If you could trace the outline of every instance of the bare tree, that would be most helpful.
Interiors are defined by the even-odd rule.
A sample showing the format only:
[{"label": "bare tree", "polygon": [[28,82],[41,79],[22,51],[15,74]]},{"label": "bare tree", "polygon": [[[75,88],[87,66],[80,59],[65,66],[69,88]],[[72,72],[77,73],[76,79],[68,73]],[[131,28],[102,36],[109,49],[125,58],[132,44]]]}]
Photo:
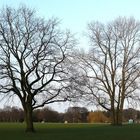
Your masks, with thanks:
[{"label": "bare tree", "polygon": [[79,83],[80,87],[76,86],[82,95],[85,97],[86,101],[89,101],[97,105],[99,105],[105,109],[111,112],[112,124],[115,125],[122,125],[122,113],[124,105],[124,101],[129,98],[134,99],[138,99],[139,97],[137,93],[139,88],[140,66],[140,22],[138,22],[133,18],[125,18],[119,17],[114,21],[105,25],[98,22],[93,22],[88,25],[88,33],[92,47],[89,52],[89,53],[84,55],[80,55],[80,67],[81,75],[76,77],[77,78],[75,86]]},{"label": "bare tree", "polygon": [[24,110],[25,116],[25,121],[27,126],[26,131],[34,132],[33,124],[32,115],[33,110],[39,107],[55,102],[66,101],[69,96],[67,91],[68,87],[68,80],[70,75],[68,75],[68,69],[69,65],[67,65],[70,55],[72,49],[75,44],[75,41],[70,33],[71,32],[64,32],[60,31],[58,24],[59,23],[57,19],[50,19],[46,21],[44,19],[40,18],[35,15],[35,11],[29,9],[25,7],[22,7],[16,10],[8,7],[1,10],[0,15],[0,90],[5,96],[9,95],[11,96],[16,95],[20,100],[22,104]]}]

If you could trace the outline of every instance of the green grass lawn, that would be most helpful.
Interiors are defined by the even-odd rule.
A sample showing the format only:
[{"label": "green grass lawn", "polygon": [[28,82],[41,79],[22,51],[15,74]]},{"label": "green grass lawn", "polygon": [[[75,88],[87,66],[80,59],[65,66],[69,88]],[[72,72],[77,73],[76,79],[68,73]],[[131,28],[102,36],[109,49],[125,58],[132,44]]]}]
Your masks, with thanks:
[{"label": "green grass lawn", "polygon": [[0,140],[140,140],[140,124],[134,125],[125,125],[121,127],[114,127],[109,125],[97,124],[46,124],[48,123],[42,124],[35,124],[35,127],[37,131],[35,134],[27,133],[25,133],[24,128],[25,127],[24,124],[16,123],[0,123]]}]

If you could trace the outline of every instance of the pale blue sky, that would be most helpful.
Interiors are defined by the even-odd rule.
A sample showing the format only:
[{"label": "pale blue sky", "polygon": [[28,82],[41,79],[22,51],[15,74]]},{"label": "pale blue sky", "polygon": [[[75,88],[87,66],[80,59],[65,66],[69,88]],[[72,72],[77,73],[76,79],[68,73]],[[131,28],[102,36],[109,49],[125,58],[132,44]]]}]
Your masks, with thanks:
[{"label": "pale blue sky", "polygon": [[[0,8],[7,5],[10,6],[17,8],[20,4],[24,4],[29,7],[32,8],[36,9],[38,15],[43,17],[47,19],[48,18],[53,16],[54,17],[58,17],[61,21],[61,25],[64,29],[66,28],[70,29],[73,33],[77,33],[77,35],[80,41],[80,46],[84,47],[85,49],[88,45],[86,39],[83,39],[82,33],[86,31],[87,22],[88,23],[91,21],[97,20],[105,23],[114,19],[118,17],[119,16],[126,16],[128,17],[133,16],[138,20],[140,20],[140,0],[0,0]],[[63,104],[62,104],[58,106],[57,104],[53,106],[56,110],[63,111],[69,106],[69,104],[64,106]]]},{"label": "pale blue sky", "polygon": [[119,16],[126,16],[128,17],[133,16],[137,19],[140,20],[140,0],[0,0],[0,7],[6,6],[6,5],[14,7],[18,7],[20,4],[24,4],[31,8],[37,9],[36,10],[38,15],[42,16],[47,19],[48,18],[53,16],[54,17],[58,17],[61,21],[61,25],[65,30],[65,28],[69,29],[73,32],[71,33],[76,33],[81,43],[81,46],[85,48],[87,47],[86,42],[81,35],[86,31],[87,24],[91,21],[95,21],[97,20],[101,22],[107,22],[112,20]]},{"label": "pale blue sky", "polygon": [[0,7],[7,5],[14,7],[18,7],[20,4],[24,4],[32,8],[35,8],[40,16],[42,16],[46,18],[54,16],[55,17],[57,17],[62,20],[62,24],[64,28],[69,28],[74,32],[82,32],[87,29],[86,28],[87,23],[91,21],[96,20],[103,22],[107,22],[119,16],[133,16],[137,19],[140,20],[140,0],[0,0]]}]

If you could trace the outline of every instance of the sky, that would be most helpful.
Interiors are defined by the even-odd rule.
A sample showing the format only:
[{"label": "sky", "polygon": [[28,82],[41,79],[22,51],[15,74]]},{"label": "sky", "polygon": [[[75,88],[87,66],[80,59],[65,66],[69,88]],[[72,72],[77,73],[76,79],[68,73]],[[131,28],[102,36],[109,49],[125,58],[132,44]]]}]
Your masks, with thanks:
[{"label": "sky", "polygon": [[[138,20],[140,20],[140,0],[0,0],[0,8],[4,7],[5,6],[10,6],[14,8],[18,8],[21,5],[25,5],[28,7],[36,10],[38,16],[42,17],[46,19],[53,17],[57,17],[61,22],[61,27],[64,29],[70,29],[73,34],[76,34],[77,37],[80,41],[80,47],[87,48],[88,48],[88,44],[84,38],[83,36],[86,31],[87,25],[89,22],[93,21],[97,21],[105,23],[109,22],[120,16],[132,17],[130,16],[132,16]],[[66,105],[59,103],[61,104],[56,104],[52,107],[57,110],[63,113],[68,106],[73,106],[73,103],[72,105],[68,103],[67,105],[65,104]]]},{"label": "sky", "polygon": [[34,9],[37,11],[37,15],[45,18],[46,19],[53,17],[56,17],[61,20],[61,25],[63,29],[70,29],[73,34],[76,34],[76,37],[81,41],[80,46],[85,48],[89,47],[88,46],[83,36],[87,30],[87,24],[92,21],[97,21],[97,20],[101,22],[106,23],[113,20],[119,16],[124,16],[128,17],[133,16],[138,20],[140,20],[140,0],[0,0],[0,8],[7,5],[16,8],[20,5],[22,4]]}]

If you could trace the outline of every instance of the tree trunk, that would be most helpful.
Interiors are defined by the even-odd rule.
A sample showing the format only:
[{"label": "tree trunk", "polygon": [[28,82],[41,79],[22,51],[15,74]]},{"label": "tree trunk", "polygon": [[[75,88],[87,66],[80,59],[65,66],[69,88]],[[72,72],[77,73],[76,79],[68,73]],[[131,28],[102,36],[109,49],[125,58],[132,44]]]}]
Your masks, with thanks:
[{"label": "tree trunk", "polygon": [[111,125],[116,125],[116,113],[114,105],[114,99],[112,99],[111,102],[111,111],[110,109],[111,117]]},{"label": "tree trunk", "polygon": [[[117,115],[116,113],[117,117],[117,123],[118,125],[122,125],[123,117],[123,108],[124,102],[124,98],[122,96],[121,100],[120,105],[117,110]],[[124,95],[124,94],[123,93],[123,95]]]},{"label": "tree trunk", "polygon": [[120,125],[121,127],[122,123],[122,110],[120,108],[119,110],[116,114],[117,118],[116,116],[117,120],[117,125]]},{"label": "tree trunk", "polygon": [[123,108],[124,98],[121,99],[121,104],[119,105],[118,103],[117,109],[114,105],[114,98],[112,98],[111,103],[111,111],[110,109],[111,117],[111,125],[117,126],[121,126],[122,124],[122,118]]},{"label": "tree trunk", "polygon": [[114,109],[111,109],[111,125],[116,125],[116,114]]},{"label": "tree trunk", "polygon": [[121,126],[122,124],[122,110],[121,109],[117,110],[113,109],[111,111],[111,125],[117,126]]},{"label": "tree trunk", "polygon": [[24,108],[24,112],[26,127],[26,132],[35,132],[33,122],[33,118],[32,117],[33,111],[30,105],[26,104],[26,108]]}]

